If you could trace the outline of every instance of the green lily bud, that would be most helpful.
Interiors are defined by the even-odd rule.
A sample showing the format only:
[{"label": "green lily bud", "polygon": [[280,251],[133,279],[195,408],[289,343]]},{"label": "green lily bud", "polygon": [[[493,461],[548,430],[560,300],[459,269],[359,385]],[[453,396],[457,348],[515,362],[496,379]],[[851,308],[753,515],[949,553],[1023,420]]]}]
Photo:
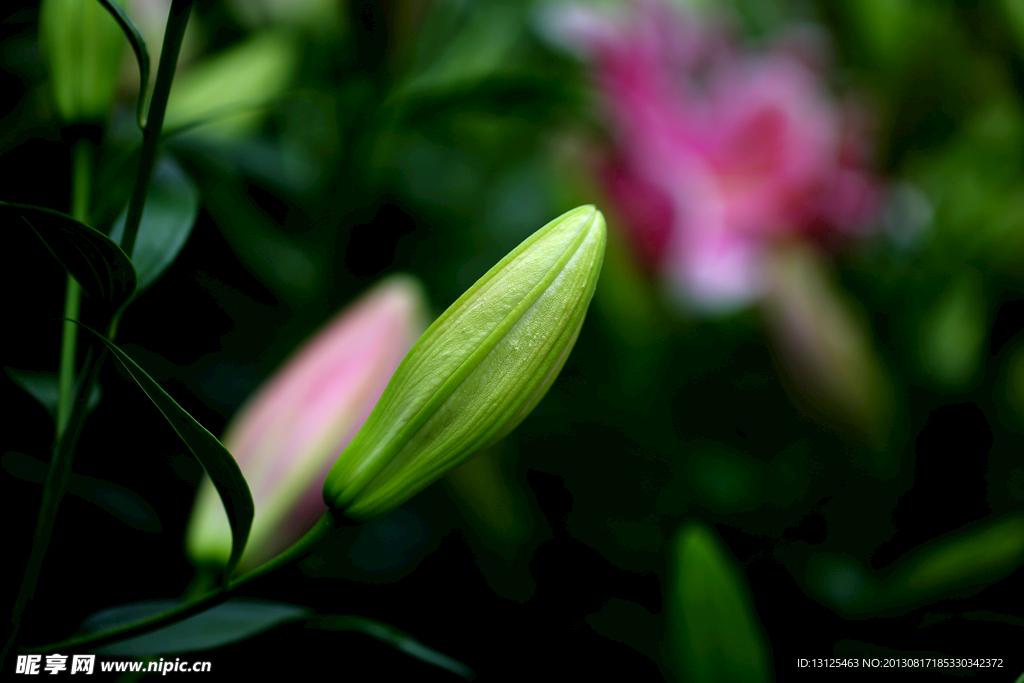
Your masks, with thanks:
[{"label": "green lily bud", "polygon": [[39,37],[43,54],[49,68],[55,103],[58,113],[67,122],[105,118],[112,106],[121,54],[125,40],[122,32],[111,15],[96,0],[44,0],[40,8]]},{"label": "green lily bud", "polygon": [[375,517],[397,506],[459,464],[505,436],[529,414],[553,383],[577,338],[601,268],[606,237],[604,216],[592,206],[583,206],[566,213],[538,230],[484,275],[429,327],[403,360],[368,419],[332,467],[324,484],[324,502],[357,521]]}]

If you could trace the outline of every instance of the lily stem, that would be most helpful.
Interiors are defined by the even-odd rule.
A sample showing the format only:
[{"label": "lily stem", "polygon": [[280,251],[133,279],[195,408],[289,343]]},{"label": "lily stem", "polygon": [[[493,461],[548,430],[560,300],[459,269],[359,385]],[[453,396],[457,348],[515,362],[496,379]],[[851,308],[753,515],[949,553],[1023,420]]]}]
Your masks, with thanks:
[{"label": "lily stem", "polygon": [[[56,412],[56,433],[58,440],[67,426],[73,401],[76,376],[77,326],[73,321],[78,320],[80,310],[81,290],[77,281],[68,273],[66,290],[61,352],[58,379],[58,390]],[[80,222],[87,223],[91,190],[92,162],[92,144],[88,139],[82,138],[75,142],[72,148],[72,191],[71,216]]]},{"label": "lily stem", "polygon": [[121,247],[128,256],[132,255],[141,221],[147,191],[155,162],[172,82],[182,41],[192,7],[192,0],[173,0],[166,27],[156,79],[145,127],[136,183],[129,204]]},{"label": "lily stem", "polygon": [[[63,495],[70,468],[63,472],[60,450],[63,443],[73,444],[78,437],[64,438],[68,426],[75,417],[76,394],[77,325],[71,320],[77,320],[80,312],[81,290],[77,281],[68,273],[67,279],[62,337],[55,422],[57,443],[44,489],[29,559],[12,612],[11,631],[0,658],[1,666],[20,629],[21,616],[33,596],[53,528],[57,508]],[[84,223],[88,215],[91,192],[92,160],[92,142],[82,137],[72,145],[72,189],[71,216]],[[92,357],[90,353],[83,369],[83,384],[88,383],[86,377],[91,375]],[[87,395],[81,412],[83,416],[88,402]]]},{"label": "lily stem", "polygon": [[0,658],[0,665],[16,641],[20,628],[22,615],[34,595],[54,527],[58,509],[70,476],[72,456],[85,420],[88,397],[95,383],[107,352],[103,350],[97,355],[95,347],[90,345],[83,367],[82,380],[77,389],[69,420],[65,430],[57,443],[45,483],[30,554],[12,613],[10,634]]},{"label": "lily stem", "polygon": [[[10,633],[0,657],[0,668],[17,639],[24,611],[33,597],[54,527],[59,506],[67,485],[75,448],[84,423],[88,400],[107,355],[106,349],[90,345],[70,413],[60,435],[50,464],[28,562],[12,612]],[[144,134],[137,179],[129,205],[124,236],[121,245],[124,252],[131,258],[140,225],[148,187],[154,165],[172,82],[183,37],[190,14],[193,0],[172,0],[164,37],[160,62]],[[62,368],[66,362],[73,368],[73,351],[67,351],[69,343],[65,342],[62,351]],[[121,315],[118,310],[108,326],[108,336],[112,339]],[[65,322],[65,326],[76,326],[71,322]],[[79,161],[76,153],[76,174]],[[58,430],[62,423],[58,417]]]}]

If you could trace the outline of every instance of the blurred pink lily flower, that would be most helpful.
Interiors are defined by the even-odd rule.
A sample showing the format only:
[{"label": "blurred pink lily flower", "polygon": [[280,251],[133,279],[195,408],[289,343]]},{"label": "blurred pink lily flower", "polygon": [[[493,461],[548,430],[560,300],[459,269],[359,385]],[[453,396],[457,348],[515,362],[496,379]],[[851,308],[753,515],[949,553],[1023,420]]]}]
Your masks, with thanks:
[{"label": "blurred pink lily flower", "polygon": [[601,163],[601,175],[643,262],[670,281],[689,305],[714,310],[752,303],[767,291],[769,253],[774,246],[798,238],[832,239],[861,234],[877,210],[880,196],[879,184],[866,168],[867,147],[861,117],[852,107],[843,107],[826,98],[820,76],[809,63],[817,59],[816,51],[779,48],[760,54],[742,52],[729,42],[725,34],[697,21],[678,7],[652,1],[633,3],[621,22],[581,5],[568,5],[551,14],[548,25],[554,35],[589,60],[609,125],[613,145]]},{"label": "blurred pink lily flower", "polygon": [[[240,569],[251,568],[275,556],[308,531],[327,509],[322,498],[323,482],[334,461],[365,421],[402,359],[425,328],[423,295],[420,285],[411,277],[397,276],[380,283],[330,321],[247,401],[228,426],[222,442],[236,459],[248,483],[255,503],[255,518]],[[226,564],[232,539],[226,515],[209,478],[202,484],[193,509],[186,536],[186,550],[196,564]]]},{"label": "blurred pink lily flower", "polygon": [[819,69],[826,59],[812,31],[795,32],[766,52],[741,49],[729,35],[676,5],[658,0],[636,0],[616,18],[579,3],[550,9],[543,24],[552,38],[579,54],[589,64],[611,140],[596,159],[597,172],[641,263],[669,284],[672,294],[688,307],[713,312],[757,304],[790,388],[813,413],[878,445],[885,442],[892,389],[862,314],[832,282],[820,249],[812,245],[841,242],[867,234],[881,206],[881,182],[869,171],[865,112],[854,106],[839,104],[827,95]]}]

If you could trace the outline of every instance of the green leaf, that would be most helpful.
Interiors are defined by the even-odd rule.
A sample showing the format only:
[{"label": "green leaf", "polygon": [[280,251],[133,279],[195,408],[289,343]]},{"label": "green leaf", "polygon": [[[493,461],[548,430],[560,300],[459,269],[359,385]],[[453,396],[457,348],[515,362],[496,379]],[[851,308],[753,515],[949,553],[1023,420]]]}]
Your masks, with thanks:
[{"label": "green leaf", "polygon": [[[165,628],[96,649],[97,654],[121,656],[159,655],[184,652],[195,652],[214,649],[252,637],[280,625],[301,620],[312,614],[308,608],[288,604],[246,599],[232,599]],[[176,600],[156,600],[140,602],[106,609],[89,616],[81,626],[86,632],[95,633],[126,625],[178,606],[183,602]]]},{"label": "green leaf", "polygon": [[496,3],[481,3],[467,6],[460,12],[465,16],[458,31],[445,31],[437,20],[425,22],[422,28],[428,37],[427,45],[433,44],[443,46],[432,55],[423,54],[422,47],[417,52],[417,61],[426,62],[402,89],[412,91],[445,91],[457,86],[489,78],[508,70],[510,65],[520,63],[521,57],[516,53],[525,32],[524,14],[514,4]]},{"label": "green leaf", "polygon": [[[152,179],[147,191],[145,204],[132,258],[139,279],[138,290],[142,291],[154,283],[176,258],[190,235],[197,216],[199,205],[199,195],[194,185],[177,163],[170,156],[164,155],[154,168]],[[120,245],[123,235],[127,212],[127,208],[117,220],[109,237]]]},{"label": "green leaf", "polygon": [[475,673],[467,665],[424,645],[410,635],[390,625],[355,615],[323,615],[307,621],[307,627],[322,630],[359,632],[386,643],[419,660],[447,670],[469,680],[475,679]]},{"label": "green leaf", "polygon": [[1024,564],[1024,514],[1016,513],[997,518],[983,525],[958,531],[926,543],[896,560],[885,578],[881,579],[863,568],[857,561],[829,553],[815,553],[808,561],[806,571],[809,591],[831,608],[847,616],[859,618],[880,616],[893,617],[941,599],[970,595],[1009,575]]},{"label": "green leaf", "polygon": [[[136,493],[122,486],[96,478],[73,473],[70,475],[67,492],[85,501],[97,506],[128,525],[143,532],[154,533],[161,531],[161,523],[155,510]],[[42,461],[22,453],[10,452],[4,455],[0,462],[4,471],[21,480],[39,484],[44,483],[47,475],[48,465]]]},{"label": "green leaf", "polygon": [[892,574],[884,583],[888,596],[887,602],[895,604],[917,602],[922,599],[933,599],[948,591],[977,590],[1011,573],[1024,563],[1024,515],[1018,513],[1004,517],[969,531],[962,531],[929,543],[898,560]]},{"label": "green leaf", "polygon": [[240,558],[248,538],[254,514],[254,506],[251,494],[242,473],[234,459],[220,441],[201,425],[167,394],[148,374],[117,346],[95,331],[83,325],[81,326],[93,333],[121,363],[162,413],[206,471],[218,492],[225,507],[232,533],[232,549],[224,575],[230,577]]},{"label": "green leaf", "polygon": [[130,259],[117,244],[98,231],[62,213],[41,207],[0,202],[0,215],[4,216],[9,224],[19,224],[31,227],[71,276],[75,278],[85,292],[108,305],[113,313],[129,300],[136,290],[137,277]]},{"label": "green leaf", "polygon": [[[11,368],[5,368],[6,374],[17,384],[34,398],[55,418],[58,399],[58,373],[44,372],[34,372],[18,370]],[[98,384],[93,386],[89,397],[86,410],[91,412],[101,400],[102,392]]]},{"label": "green leaf", "polygon": [[682,528],[673,545],[674,561],[667,607],[667,642],[670,657],[682,679],[695,683],[723,681],[768,681],[772,677],[768,649],[741,571],[712,531],[696,522]]},{"label": "green leaf", "polygon": [[137,107],[137,122],[140,129],[145,129],[146,91],[150,77],[150,57],[143,37],[138,29],[128,16],[120,5],[110,0],[98,0],[103,7],[111,14],[124,33],[136,55],[140,73],[140,83]]},{"label": "green leaf", "polygon": [[306,305],[323,286],[323,278],[318,265],[319,255],[305,249],[256,206],[239,181],[233,178],[211,174],[210,182],[204,183],[205,206],[231,248],[245,267],[277,296],[297,306]]}]

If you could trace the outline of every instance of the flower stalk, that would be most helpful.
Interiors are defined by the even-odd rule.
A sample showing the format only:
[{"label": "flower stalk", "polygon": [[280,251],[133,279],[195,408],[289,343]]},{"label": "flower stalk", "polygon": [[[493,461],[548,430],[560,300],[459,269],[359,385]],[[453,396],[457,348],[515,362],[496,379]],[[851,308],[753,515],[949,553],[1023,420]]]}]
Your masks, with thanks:
[{"label": "flower stalk", "polygon": [[[3,651],[0,655],[0,667],[17,639],[23,614],[34,594],[52,533],[60,503],[66,490],[75,448],[85,420],[88,399],[107,355],[105,350],[97,351],[92,346],[87,356],[82,375],[65,428],[58,439],[45,484],[30,555],[12,611],[11,628]],[[191,10],[192,0],[173,0],[166,29],[158,74],[144,137],[138,176],[130,203],[122,249],[131,256],[141,219],[147,188],[156,156],[157,146],[183,35]],[[108,327],[108,337],[112,339],[121,315],[116,312]],[[65,346],[61,353],[72,356]]]}]

